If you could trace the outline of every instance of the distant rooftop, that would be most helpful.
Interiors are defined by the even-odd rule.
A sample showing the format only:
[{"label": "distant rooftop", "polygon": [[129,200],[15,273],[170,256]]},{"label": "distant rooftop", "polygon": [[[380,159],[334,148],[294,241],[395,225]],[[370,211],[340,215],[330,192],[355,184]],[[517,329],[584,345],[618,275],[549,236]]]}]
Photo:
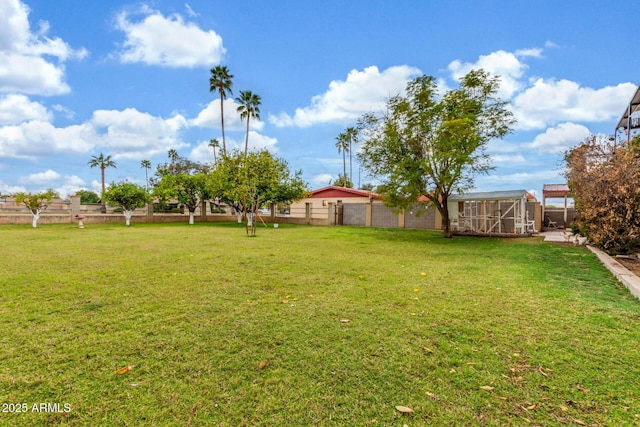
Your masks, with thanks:
[{"label": "distant rooftop", "polygon": [[543,184],[543,197],[554,198],[561,198],[570,195],[570,190],[568,184]]}]

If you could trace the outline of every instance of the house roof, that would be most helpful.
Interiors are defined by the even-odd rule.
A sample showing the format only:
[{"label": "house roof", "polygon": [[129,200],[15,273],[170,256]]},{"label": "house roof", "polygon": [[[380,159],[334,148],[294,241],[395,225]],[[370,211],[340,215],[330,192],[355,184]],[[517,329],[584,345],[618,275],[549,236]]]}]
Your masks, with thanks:
[{"label": "house roof", "polygon": [[528,199],[533,199],[533,196],[525,190],[512,190],[508,191],[504,191],[482,192],[459,194],[449,196],[448,201],[465,201],[488,200],[513,200],[520,199],[524,197]]},{"label": "house roof", "polygon": [[[625,110],[617,125],[616,130],[629,128],[634,129],[640,128],[640,120],[633,120],[636,115],[640,114],[640,85],[631,99],[629,103],[625,108]],[[631,112],[632,120],[628,120]]]},{"label": "house roof", "polygon": [[381,196],[373,192],[344,187],[332,186],[328,186],[313,191],[309,197],[312,198],[367,198],[373,197],[374,198],[378,198]]},{"label": "house roof", "polygon": [[556,198],[562,198],[570,195],[570,190],[568,184],[543,184],[543,197]]}]

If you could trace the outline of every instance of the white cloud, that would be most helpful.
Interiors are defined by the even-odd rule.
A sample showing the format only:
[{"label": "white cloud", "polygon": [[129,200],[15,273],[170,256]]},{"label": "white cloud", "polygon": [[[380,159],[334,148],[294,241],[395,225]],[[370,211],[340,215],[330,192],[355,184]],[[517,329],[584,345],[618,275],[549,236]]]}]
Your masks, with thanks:
[{"label": "white cloud", "polygon": [[48,171],[31,174],[25,177],[20,177],[19,182],[27,184],[42,185],[50,185],[52,181],[58,180],[61,176],[60,174],[50,169]]},{"label": "white cloud", "polygon": [[541,56],[541,49],[525,49],[519,50],[514,53],[499,50],[486,55],[481,55],[475,63],[463,62],[459,60],[452,61],[448,67],[454,79],[458,80],[474,69],[482,69],[495,76],[499,76],[501,80],[498,96],[504,99],[509,99],[516,92],[522,89],[525,86],[521,79],[529,66],[519,59],[525,57],[537,57]]},{"label": "white cloud", "polygon": [[178,149],[187,145],[180,140],[179,133],[188,123],[182,115],[175,115],[167,119],[140,112],[133,108],[129,108],[121,111],[115,110],[99,110],[95,111],[89,123],[101,137],[101,145],[110,149],[115,159],[122,158],[145,158],[168,150],[172,148]]},{"label": "white cloud", "polygon": [[[199,113],[197,117],[189,121],[189,125],[205,128],[214,129],[220,129],[221,126],[220,99],[218,98],[212,101]],[[237,112],[238,104],[232,99],[227,98],[223,103],[225,126],[225,132],[236,130],[240,130],[244,131],[246,128],[246,119],[242,120]],[[250,128],[256,130],[261,130],[264,126],[264,122],[252,118],[250,121]]]},{"label": "white cloud", "polygon": [[542,129],[548,126],[564,121],[581,122],[605,122],[618,119],[636,88],[633,83],[623,83],[598,89],[582,87],[577,83],[569,80],[552,80],[537,79],[534,84],[515,97],[512,102],[514,114],[518,121],[516,125],[517,129]]},{"label": "white cloud", "polygon": [[178,14],[164,16],[160,12],[144,7],[138,12],[144,16],[140,21],[135,22],[131,21],[129,13],[123,12],[118,15],[116,21],[116,27],[126,33],[126,39],[123,44],[123,50],[117,53],[123,63],[136,63],[140,62],[150,65],[157,65],[171,67],[188,67],[207,66],[219,63],[226,51],[222,44],[222,38],[212,30],[205,31],[192,22],[187,22]]},{"label": "white cloud", "polygon": [[69,176],[65,176],[62,183],[54,187],[54,190],[58,192],[63,199],[70,195],[76,193],[77,190],[86,189],[84,180],[74,175]]},{"label": "white cloud", "polygon": [[494,174],[479,177],[476,181],[476,191],[493,191],[499,189],[519,189],[530,188],[532,183],[546,183],[565,182],[566,180],[562,175],[561,170],[537,170],[533,172],[521,172],[509,174]]},{"label": "white cloud", "polygon": [[589,129],[582,125],[569,122],[562,123],[555,127],[549,128],[541,134],[537,135],[529,146],[541,153],[561,153],[583,141],[590,133]]},{"label": "white cloud", "polygon": [[[202,141],[197,143],[188,156],[189,159],[200,163],[209,164],[214,162],[213,148],[209,146],[210,141]],[[220,141],[220,147],[216,149],[216,159],[219,159],[222,146],[222,144]]]},{"label": "white cloud", "polygon": [[[248,142],[248,151],[266,149],[274,154],[278,152],[277,142],[278,142],[276,138],[269,137],[254,131],[250,130]],[[227,151],[231,151],[235,149],[244,151],[245,145],[245,138],[244,134],[240,140],[226,138]],[[210,147],[209,149],[212,156],[212,150]]]},{"label": "white cloud", "polygon": [[363,71],[353,70],[349,73],[345,81],[335,80],[330,83],[328,90],[324,93],[313,97],[309,106],[296,109],[294,116],[285,113],[276,115],[269,114],[269,121],[279,127],[295,126],[300,127],[306,127],[321,123],[344,123],[353,122],[366,112],[378,110],[383,108],[387,99],[404,91],[407,83],[411,78],[421,73],[419,69],[403,65],[391,67],[381,72],[376,66],[367,67]]},{"label": "white cloud", "polygon": [[313,176],[311,179],[311,183],[310,183],[314,189],[322,188],[331,185],[331,184],[336,177],[333,176],[329,174],[320,174]]},{"label": "white cloud", "polygon": [[65,128],[57,128],[50,123],[39,121],[30,121],[17,125],[0,127],[0,157],[34,158],[62,153],[75,154],[84,154],[91,150],[99,140],[93,128],[86,124],[70,126]]},{"label": "white cloud", "polygon": [[[72,58],[84,58],[89,54],[85,49],[74,50],[60,38],[50,38],[46,36],[50,26],[46,21],[42,22],[39,33],[32,34],[28,19],[29,11],[28,6],[18,0],[4,0],[0,5],[0,92],[11,93],[20,93],[46,95],[55,95],[67,93],[70,89],[64,79],[64,62]],[[44,58],[51,55],[59,60],[55,64]]]},{"label": "white cloud", "polygon": [[199,14],[194,11],[188,3],[185,3],[185,8],[187,12],[187,15],[194,18],[199,16]]},{"label": "white cloud", "polygon": [[10,94],[5,96],[0,96],[0,125],[4,125],[17,124],[23,122],[32,120],[47,121],[51,121],[52,115],[45,106],[37,102],[30,101],[27,96],[16,94]]}]

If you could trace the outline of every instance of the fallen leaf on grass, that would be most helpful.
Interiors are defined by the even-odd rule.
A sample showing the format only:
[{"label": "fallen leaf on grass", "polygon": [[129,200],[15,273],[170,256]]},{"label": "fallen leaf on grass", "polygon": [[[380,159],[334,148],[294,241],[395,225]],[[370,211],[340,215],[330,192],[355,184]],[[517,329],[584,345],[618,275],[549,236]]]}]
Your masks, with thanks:
[{"label": "fallen leaf on grass", "polygon": [[456,373],[456,370],[453,368],[451,368],[449,372],[452,373]]},{"label": "fallen leaf on grass", "polygon": [[565,406],[561,404],[560,406],[559,404],[559,408],[563,411],[565,412],[568,411],[568,407]]},{"label": "fallen leaf on grass", "polygon": [[260,369],[262,369],[266,368],[267,364],[267,362],[266,361],[262,361],[261,363],[260,361],[259,368]]},{"label": "fallen leaf on grass", "polygon": [[281,303],[285,303],[285,304],[289,302],[289,300],[285,299],[281,301],[283,302]]},{"label": "fallen leaf on grass", "polygon": [[569,419],[570,419],[575,423],[581,425],[585,425],[587,424],[583,421],[579,419],[569,417]]},{"label": "fallen leaf on grass", "polygon": [[426,392],[426,395],[437,401],[441,400],[440,399],[438,396],[430,392]]},{"label": "fallen leaf on grass", "polygon": [[493,391],[495,388],[496,387],[488,386],[481,386],[480,389],[487,391]]},{"label": "fallen leaf on grass", "polygon": [[131,365],[127,365],[115,371],[116,374],[124,374],[132,370],[133,368],[133,366]]},{"label": "fallen leaf on grass", "polygon": [[533,404],[525,408],[528,410],[533,410],[537,408],[538,406],[537,404]]},{"label": "fallen leaf on grass", "polygon": [[423,350],[427,353],[433,353],[433,350],[429,349],[431,348],[426,347],[422,347]]},{"label": "fallen leaf on grass", "polygon": [[351,321],[348,319],[341,319],[340,322],[343,323],[348,323]]},{"label": "fallen leaf on grass", "polygon": [[537,371],[538,372],[544,376],[544,377],[548,377],[548,374],[543,370],[542,366],[538,366]]},{"label": "fallen leaf on grass", "polygon": [[395,409],[402,413],[414,413],[414,410],[408,407],[404,406],[396,406]]}]

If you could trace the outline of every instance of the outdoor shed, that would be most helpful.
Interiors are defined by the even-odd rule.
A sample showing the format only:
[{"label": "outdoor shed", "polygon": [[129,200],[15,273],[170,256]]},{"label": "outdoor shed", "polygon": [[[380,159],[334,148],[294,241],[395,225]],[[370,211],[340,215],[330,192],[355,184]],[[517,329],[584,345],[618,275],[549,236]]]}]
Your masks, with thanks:
[{"label": "outdoor shed", "polygon": [[528,203],[528,201],[535,202],[535,198],[525,190],[482,192],[450,196],[448,200],[448,207],[451,226],[454,232],[477,234],[525,234],[532,233],[540,229],[540,222],[536,215],[536,203]]}]

